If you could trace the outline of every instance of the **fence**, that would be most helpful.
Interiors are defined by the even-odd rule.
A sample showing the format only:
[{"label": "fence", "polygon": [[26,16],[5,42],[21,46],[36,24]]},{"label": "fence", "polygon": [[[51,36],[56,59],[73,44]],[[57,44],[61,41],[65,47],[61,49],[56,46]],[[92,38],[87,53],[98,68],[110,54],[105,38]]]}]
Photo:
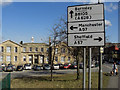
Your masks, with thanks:
[{"label": "fence", "polygon": [[2,81],[2,90],[10,90],[11,80],[11,74],[10,73],[6,75],[7,76],[3,78]]}]

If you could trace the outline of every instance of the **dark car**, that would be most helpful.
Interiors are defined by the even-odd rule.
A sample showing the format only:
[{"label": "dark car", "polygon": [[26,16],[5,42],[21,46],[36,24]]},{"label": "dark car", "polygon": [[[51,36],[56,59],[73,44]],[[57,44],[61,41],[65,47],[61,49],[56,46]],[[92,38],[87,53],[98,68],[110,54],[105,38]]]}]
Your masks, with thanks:
[{"label": "dark car", "polygon": [[13,71],[13,67],[11,66],[6,66],[6,67],[5,71],[12,72]]},{"label": "dark car", "polygon": [[64,68],[64,64],[59,64],[61,63],[58,64],[60,69],[63,69]]},{"label": "dark car", "polygon": [[16,70],[16,66],[11,64],[8,64],[9,67],[10,65],[13,69],[14,72]]},{"label": "dark car", "polygon": [[38,71],[42,69],[43,69],[43,67],[38,65],[35,65],[33,68],[33,70]]},{"label": "dark car", "polygon": [[83,69],[83,63],[80,63],[79,66],[80,69]]},{"label": "dark car", "polygon": [[52,69],[50,68],[52,67],[48,64],[44,64],[43,67],[43,69],[48,70]]},{"label": "dark car", "polygon": [[77,64],[71,64],[69,68],[72,69],[76,69],[77,68]]},{"label": "dark car", "polygon": [[23,66],[19,65],[21,66],[17,66],[16,70],[19,71],[23,71]]},{"label": "dark car", "polygon": [[116,64],[119,65],[120,65],[120,61],[116,61]]},{"label": "dark car", "polygon": [[14,71],[16,71],[16,66],[14,65],[12,65]]}]

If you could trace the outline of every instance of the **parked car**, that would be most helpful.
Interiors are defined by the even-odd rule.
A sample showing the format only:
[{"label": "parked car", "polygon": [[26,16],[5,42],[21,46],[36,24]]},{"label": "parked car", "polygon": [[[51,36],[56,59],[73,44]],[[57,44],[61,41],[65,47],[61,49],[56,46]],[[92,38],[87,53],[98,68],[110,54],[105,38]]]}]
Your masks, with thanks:
[{"label": "parked car", "polygon": [[13,71],[13,67],[11,66],[6,66],[6,67],[5,71],[12,72]]},{"label": "parked car", "polygon": [[[96,65],[92,63],[91,66],[91,68],[94,68],[95,66]],[[87,65],[87,68],[89,68],[89,65]]]},{"label": "parked car", "polygon": [[2,70],[2,66],[0,66],[0,72],[4,71]]},{"label": "parked car", "polygon": [[16,70],[19,71],[23,71],[23,67],[24,66],[20,65],[18,66],[17,66]]},{"label": "parked car", "polygon": [[117,60],[116,63],[118,65],[120,65],[120,61]]},{"label": "parked car", "polygon": [[59,69],[59,64],[54,64],[53,67],[53,69]]},{"label": "parked car", "polygon": [[31,64],[25,64],[24,66],[24,70],[31,70],[32,68]]},{"label": "parked car", "polygon": [[13,71],[16,71],[16,66],[14,65],[12,65],[13,69]]},{"label": "parked car", "polygon": [[38,65],[34,65],[33,70],[38,71],[43,69],[43,67]]},{"label": "parked car", "polygon": [[80,69],[83,69],[83,63],[80,63],[79,66]]},{"label": "parked car", "polygon": [[6,65],[3,63],[1,64],[2,70],[3,72],[4,70]]},{"label": "parked car", "polygon": [[48,70],[52,69],[50,68],[52,67],[48,64],[44,64],[43,67],[43,69]]},{"label": "parked car", "polygon": [[64,68],[64,64],[59,63],[58,66],[59,64],[59,69],[63,69]]},{"label": "parked car", "polygon": [[9,67],[10,65],[13,69],[14,72],[16,70],[16,66],[11,64],[8,64]]},{"label": "parked car", "polygon": [[7,66],[3,63],[0,65],[3,67]]},{"label": "parked car", "polygon": [[69,68],[72,69],[76,69],[77,67],[77,65],[75,64],[71,64]]},{"label": "parked car", "polygon": [[64,69],[67,69],[72,65],[68,63],[69,64],[64,64]]}]

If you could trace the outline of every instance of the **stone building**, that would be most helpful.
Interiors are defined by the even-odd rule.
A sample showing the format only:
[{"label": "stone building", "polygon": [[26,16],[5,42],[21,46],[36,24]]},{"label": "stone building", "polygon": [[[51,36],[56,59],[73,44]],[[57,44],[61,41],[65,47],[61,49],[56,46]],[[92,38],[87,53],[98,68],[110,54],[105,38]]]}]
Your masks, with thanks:
[{"label": "stone building", "polygon": [[[18,44],[10,40],[8,40],[0,44],[0,64],[4,63],[6,64],[10,64],[10,63],[17,66],[18,65],[22,65],[28,63],[35,64],[39,64],[48,63],[49,61],[49,45],[45,43],[26,43],[20,42],[22,43]],[[55,53],[55,58],[54,62],[55,64],[60,63],[72,63],[74,62],[74,58],[70,53],[66,43],[61,43],[57,45],[56,44]],[[52,51],[52,55],[54,50],[54,48]]]}]

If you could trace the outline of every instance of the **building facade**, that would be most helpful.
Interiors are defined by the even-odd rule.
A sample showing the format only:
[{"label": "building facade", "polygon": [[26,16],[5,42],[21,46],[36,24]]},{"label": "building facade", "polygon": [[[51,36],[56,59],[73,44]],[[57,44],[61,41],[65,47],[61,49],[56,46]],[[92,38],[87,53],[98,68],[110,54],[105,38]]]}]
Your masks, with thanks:
[{"label": "building facade", "polygon": [[[7,65],[11,63],[12,64],[17,66],[18,65],[22,65],[28,63],[35,64],[39,64],[41,65],[45,63],[49,63],[49,45],[45,43],[21,43],[19,44],[14,42],[10,40],[8,40],[0,44],[0,64],[4,63],[5,64]],[[55,49],[53,49],[52,50],[52,57],[53,55],[54,50],[55,50],[54,64],[61,63],[73,63],[74,61],[74,56],[71,55],[69,49],[65,43],[61,43],[61,44],[56,45]],[[53,60],[53,57],[52,58]]]}]

